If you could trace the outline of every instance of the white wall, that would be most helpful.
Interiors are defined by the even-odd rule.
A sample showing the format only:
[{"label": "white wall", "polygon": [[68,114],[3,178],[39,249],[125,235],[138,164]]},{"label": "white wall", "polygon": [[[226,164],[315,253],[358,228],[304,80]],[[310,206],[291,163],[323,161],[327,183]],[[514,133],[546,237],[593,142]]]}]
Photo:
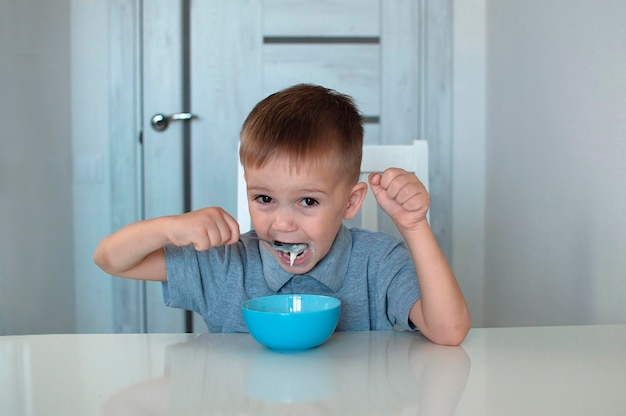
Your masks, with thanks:
[{"label": "white wall", "polygon": [[97,268],[93,261],[93,252],[100,239],[111,232],[111,185],[109,167],[109,132],[116,121],[110,118],[109,84],[110,80],[109,29],[109,4],[107,0],[88,1],[71,0],[72,72],[72,126],[74,169],[74,216],[76,248],[75,260],[76,282],[75,288],[76,300],[76,328],[79,333],[113,332],[113,280]]},{"label": "white wall", "polygon": [[104,0],[86,2],[81,0],[27,1],[0,0],[0,161],[0,335],[17,334],[92,332],[111,332],[113,328],[112,281],[92,263],[93,250],[100,238],[111,231],[110,188],[107,169],[109,127],[113,121],[109,118],[109,64],[108,1]]},{"label": "white wall", "polygon": [[75,328],[74,299],[72,176],[70,121],[70,0],[57,0],[53,2],[0,0],[0,334],[49,333],[73,332]]},{"label": "white wall", "polygon": [[475,326],[582,324],[626,321],[626,184],[626,53],[626,30],[623,25],[626,3],[618,1],[526,1],[458,0],[454,2],[453,252],[452,263],[470,305]]},{"label": "white wall", "polygon": [[455,0],[453,7],[453,91],[452,198],[452,255],[451,262],[470,309],[474,326],[484,326],[485,236],[485,203],[486,163],[485,159],[486,137],[485,133],[486,57],[486,0]]},{"label": "white wall", "polygon": [[617,0],[519,1],[487,0],[486,166],[484,315],[486,325],[539,325],[626,322],[626,120],[626,2]]}]

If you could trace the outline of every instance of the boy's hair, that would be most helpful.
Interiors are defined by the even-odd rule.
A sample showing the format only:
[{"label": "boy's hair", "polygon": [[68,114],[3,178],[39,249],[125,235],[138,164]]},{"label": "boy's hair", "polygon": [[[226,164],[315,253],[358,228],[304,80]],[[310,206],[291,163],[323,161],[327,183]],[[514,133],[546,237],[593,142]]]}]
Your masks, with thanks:
[{"label": "boy's hair", "polygon": [[356,183],[359,178],[362,155],[363,135],[362,117],[352,98],[321,86],[306,84],[300,84],[285,89],[271,95],[259,102],[249,114],[242,127],[239,155],[241,163],[245,167],[260,168],[270,159],[277,156],[287,156],[293,168],[298,170],[301,165],[308,169],[335,169],[343,178]]}]

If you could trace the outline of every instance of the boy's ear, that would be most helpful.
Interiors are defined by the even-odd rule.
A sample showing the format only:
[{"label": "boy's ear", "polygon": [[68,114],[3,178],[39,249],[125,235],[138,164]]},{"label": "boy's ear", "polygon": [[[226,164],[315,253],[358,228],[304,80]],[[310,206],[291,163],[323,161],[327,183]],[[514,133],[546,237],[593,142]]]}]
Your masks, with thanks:
[{"label": "boy's ear", "polygon": [[364,200],[367,193],[368,187],[365,182],[360,182],[353,186],[350,192],[346,209],[344,213],[344,219],[347,220],[354,218],[357,214]]}]

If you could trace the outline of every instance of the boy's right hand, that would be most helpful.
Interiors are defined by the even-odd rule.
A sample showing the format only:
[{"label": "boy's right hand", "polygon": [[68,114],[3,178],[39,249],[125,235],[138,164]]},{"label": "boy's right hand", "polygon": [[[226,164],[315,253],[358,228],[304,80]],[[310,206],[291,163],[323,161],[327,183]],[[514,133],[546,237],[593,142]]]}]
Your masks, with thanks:
[{"label": "boy's right hand", "polygon": [[209,207],[183,214],[168,217],[163,226],[163,231],[168,240],[173,244],[177,246],[184,246],[192,244],[197,251],[204,251],[217,246],[235,244],[239,239],[240,234],[239,225],[233,217],[220,207]]},{"label": "boy's right hand", "polygon": [[170,243],[180,246],[193,244],[196,250],[201,251],[217,246],[237,243],[239,236],[239,226],[235,219],[221,208],[209,207],[181,215],[165,216],[136,222],[128,225],[103,239],[99,244],[94,253],[94,261],[102,270],[112,275],[128,278],[147,280],[166,281],[167,277],[164,246]]}]

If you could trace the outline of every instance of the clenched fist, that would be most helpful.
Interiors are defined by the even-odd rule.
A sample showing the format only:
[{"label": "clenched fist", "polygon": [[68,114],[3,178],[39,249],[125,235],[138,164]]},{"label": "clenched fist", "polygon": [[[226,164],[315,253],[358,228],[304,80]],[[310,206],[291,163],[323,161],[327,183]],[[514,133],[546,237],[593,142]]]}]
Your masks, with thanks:
[{"label": "clenched fist", "polygon": [[425,187],[419,179],[413,174],[398,168],[390,168],[381,173],[371,173],[368,178],[371,189],[378,203],[381,207],[391,218],[397,227],[401,227],[408,230],[413,229],[426,220],[426,215],[430,205],[430,197]]}]

